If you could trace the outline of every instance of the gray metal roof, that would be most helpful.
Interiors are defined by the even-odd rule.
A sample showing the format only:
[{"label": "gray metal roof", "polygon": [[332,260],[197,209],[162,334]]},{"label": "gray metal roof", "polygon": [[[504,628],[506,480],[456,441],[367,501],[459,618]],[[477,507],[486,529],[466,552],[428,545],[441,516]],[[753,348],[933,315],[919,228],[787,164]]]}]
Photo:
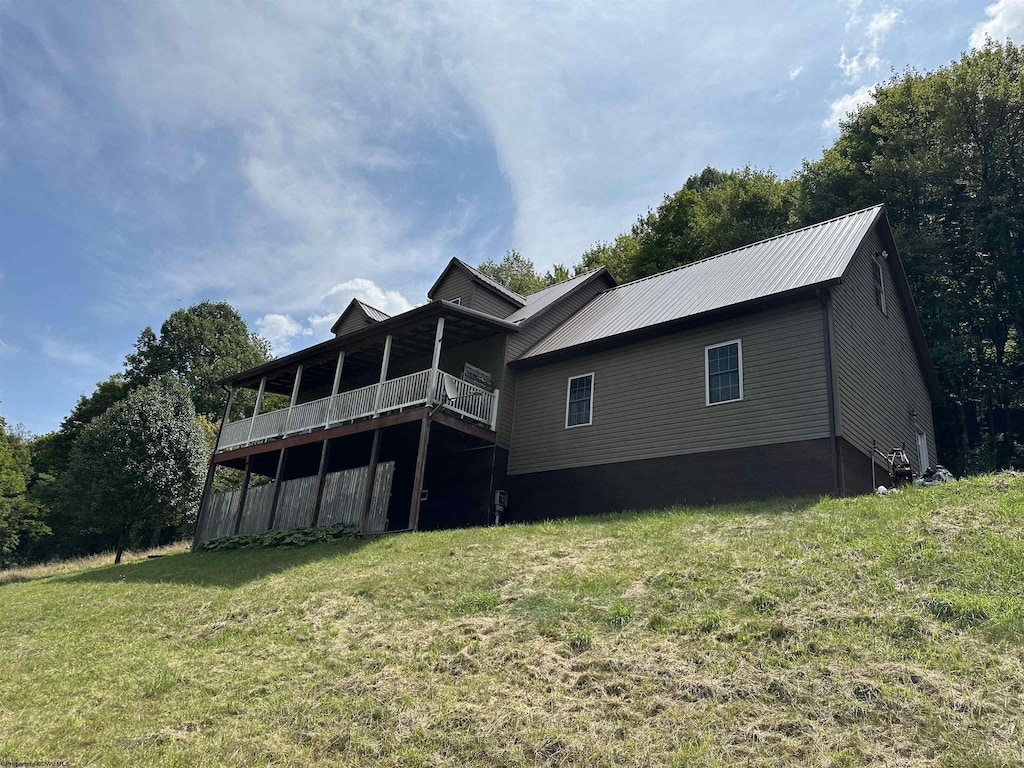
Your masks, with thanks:
[{"label": "gray metal roof", "polygon": [[605,291],[525,353],[520,359],[527,359],[668,322],[696,316],[719,309],[838,279],[843,275],[860,243],[883,212],[883,206],[874,206],[626,284]]},{"label": "gray metal roof", "polygon": [[462,268],[474,280],[483,284],[492,289],[519,307],[526,305],[526,300],[524,296],[510,289],[458,258],[454,256],[427,293],[428,299],[433,299],[433,294],[452,268]]},{"label": "gray metal roof", "polygon": [[360,300],[355,299],[368,318],[378,322],[389,319],[391,316],[378,309],[371,306]]},{"label": "gray metal roof", "polygon": [[511,322],[520,323],[540,313],[595,276],[597,272],[606,268],[601,267],[578,275],[525,296],[526,304],[505,319]]}]

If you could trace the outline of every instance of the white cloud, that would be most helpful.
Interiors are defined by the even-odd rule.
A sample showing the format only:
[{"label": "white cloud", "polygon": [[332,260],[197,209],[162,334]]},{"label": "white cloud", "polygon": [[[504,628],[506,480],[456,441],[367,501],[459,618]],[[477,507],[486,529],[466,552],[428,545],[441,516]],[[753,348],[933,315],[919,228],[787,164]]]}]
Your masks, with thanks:
[{"label": "white cloud", "polygon": [[[900,17],[899,11],[892,9],[883,9],[872,15],[861,32],[856,54],[849,56],[845,43],[841,48],[838,66],[848,81],[854,82],[868,75],[876,74],[882,68],[883,60],[880,55],[880,48]],[[860,16],[852,17],[846,28],[859,25]]]},{"label": "white cloud", "polygon": [[804,70],[804,66],[798,65],[793,67],[789,70],[788,75],[790,80],[794,80],[801,75]]},{"label": "white cloud", "polygon": [[983,47],[988,37],[1000,43],[1007,38],[1013,38],[1019,40],[1024,37],[1024,0],[1000,0],[986,7],[985,11],[988,18],[975,26],[970,37],[970,46],[977,48]]},{"label": "white cloud", "polygon": [[850,113],[855,113],[859,107],[873,101],[873,95],[874,85],[866,85],[859,87],[855,92],[845,94],[834,100],[830,106],[829,116],[823,122],[823,126],[833,130],[838,129],[840,122],[846,118]]},{"label": "white cloud", "polygon": [[109,365],[99,358],[93,351],[79,344],[65,340],[60,339],[48,334],[40,339],[40,348],[44,356],[58,362],[70,365],[78,368],[100,370],[113,370],[114,366]]},{"label": "white cloud", "polygon": [[357,298],[361,301],[392,316],[410,310],[415,306],[403,295],[399,291],[383,289],[370,280],[363,278],[356,278],[333,286],[324,296],[324,300],[342,301],[341,308],[348,304],[353,298]]},{"label": "white cloud", "polygon": [[276,314],[265,314],[256,321],[257,332],[271,343],[272,348],[275,354],[279,355],[283,354],[291,349],[293,339],[300,336],[308,336],[312,334],[312,330],[303,326],[288,315]]}]

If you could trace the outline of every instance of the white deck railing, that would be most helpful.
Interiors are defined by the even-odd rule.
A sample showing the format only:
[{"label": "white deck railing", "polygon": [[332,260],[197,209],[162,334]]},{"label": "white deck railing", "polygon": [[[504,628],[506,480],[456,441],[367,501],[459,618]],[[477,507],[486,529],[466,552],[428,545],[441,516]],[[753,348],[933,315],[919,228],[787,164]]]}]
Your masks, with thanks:
[{"label": "white deck railing", "polygon": [[[412,407],[426,404],[431,373],[429,369],[373,385],[224,424],[217,447],[218,452],[251,444],[318,429],[322,429]],[[441,408],[494,429],[497,421],[497,390],[490,392],[442,371],[438,371],[434,401]]]}]

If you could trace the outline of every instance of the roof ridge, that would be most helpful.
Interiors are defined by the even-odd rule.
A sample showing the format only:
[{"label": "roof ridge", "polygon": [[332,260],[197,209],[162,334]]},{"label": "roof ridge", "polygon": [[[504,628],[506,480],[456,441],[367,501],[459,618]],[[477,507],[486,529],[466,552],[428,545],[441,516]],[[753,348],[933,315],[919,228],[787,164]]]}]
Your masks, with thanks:
[{"label": "roof ridge", "polygon": [[392,316],[380,309],[373,306],[362,300],[357,297],[353,297],[353,301],[357,302],[363,307],[374,311],[386,316],[390,318]]},{"label": "roof ridge", "polygon": [[766,238],[695,261],[665,270],[661,272],[646,276],[608,288],[605,292],[609,292],[701,264],[766,243],[830,224],[840,220],[864,213],[870,210],[883,208],[885,204],[876,204],[819,222]]},{"label": "roof ridge", "polygon": [[585,272],[577,274],[563,280],[553,283],[535,291],[524,295],[524,298],[528,298],[548,290],[590,275],[599,270],[607,267],[599,266]]},{"label": "roof ridge", "polygon": [[525,304],[525,296],[509,288],[498,281],[490,277],[465,261],[456,256],[452,260],[469,270],[473,274],[489,285],[497,289],[510,295]]}]

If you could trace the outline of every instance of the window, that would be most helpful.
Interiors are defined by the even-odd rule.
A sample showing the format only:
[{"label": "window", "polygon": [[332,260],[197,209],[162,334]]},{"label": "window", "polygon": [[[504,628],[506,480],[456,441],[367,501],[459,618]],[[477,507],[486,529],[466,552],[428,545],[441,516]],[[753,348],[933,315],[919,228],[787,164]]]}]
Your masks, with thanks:
[{"label": "window", "polygon": [[878,260],[873,260],[873,273],[874,291],[876,304],[879,310],[884,314],[886,313],[886,305],[882,266]]},{"label": "window", "polygon": [[460,296],[451,300],[451,304],[461,305],[461,296]]},{"label": "window", "polygon": [[566,428],[589,425],[592,423],[594,373],[590,373],[583,375],[569,378],[567,388],[566,423]]},{"label": "window", "polygon": [[706,402],[708,406],[741,400],[743,396],[742,389],[743,382],[742,371],[742,349],[740,340],[705,347],[706,378]]}]

